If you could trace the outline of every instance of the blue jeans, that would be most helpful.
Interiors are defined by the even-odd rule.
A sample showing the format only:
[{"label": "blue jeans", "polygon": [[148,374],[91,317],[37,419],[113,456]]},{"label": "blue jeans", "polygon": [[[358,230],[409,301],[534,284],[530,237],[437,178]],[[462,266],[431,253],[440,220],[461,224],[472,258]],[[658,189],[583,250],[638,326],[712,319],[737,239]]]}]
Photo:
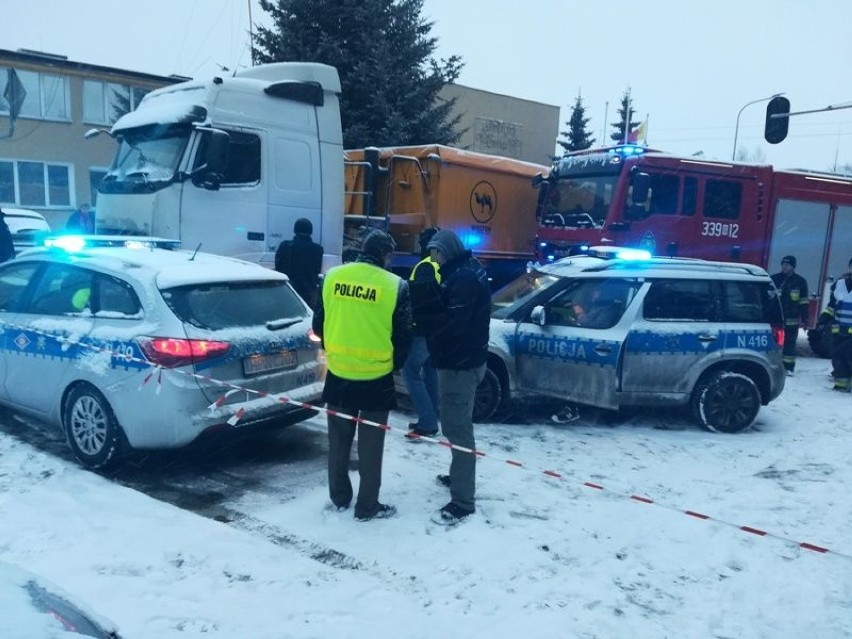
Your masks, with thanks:
[{"label": "blue jeans", "polygon": [[438,410],[439,402],[437,372],[432,365],[425,337],[415,336],[408,356],[403,369],[403,378],[418,416],[418,431],[429,432],[438,430]]}]

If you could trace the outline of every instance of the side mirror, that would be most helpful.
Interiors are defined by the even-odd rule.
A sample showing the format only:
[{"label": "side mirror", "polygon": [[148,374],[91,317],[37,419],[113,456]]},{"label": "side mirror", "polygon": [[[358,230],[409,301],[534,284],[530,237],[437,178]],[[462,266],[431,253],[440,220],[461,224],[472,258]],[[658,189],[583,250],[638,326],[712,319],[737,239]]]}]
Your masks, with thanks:
[{"label": "side mirror", "polygon": [[546,312],[544,306],[538,305],[531,310],[530,318],[532,321],[540,326],[544,326],[546,323]]},{"label": "side mirror", "polygon": [[201,145],[203,152],[202,162],[192,173],[193,183],[200,187],[210,190],[218,190],[222,177],[225,173],[229,162],[229,150],[230,136],[225,132],[217,129],[207,128],[198,128],[205,137]]},{"label": "side mirror", "polygon": [[633,187],[632,194],[632,203],[636,205],[644,205],[649,196],[651,183],[649,174],[642,172],[637,172],[632,177],[631,182]]}]

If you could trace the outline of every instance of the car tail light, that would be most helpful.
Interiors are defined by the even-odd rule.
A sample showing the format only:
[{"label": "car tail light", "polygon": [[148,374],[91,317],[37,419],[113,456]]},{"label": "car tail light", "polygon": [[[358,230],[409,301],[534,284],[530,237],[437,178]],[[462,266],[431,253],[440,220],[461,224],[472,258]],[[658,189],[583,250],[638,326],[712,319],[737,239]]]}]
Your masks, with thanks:
[{"label": "car tail light", "polygon": [[205,340],[157,337],[146,337],[139,340],[141,349],[150,361],[161,366],[170,368],[188,365],[220,356],[226,353],[230,347],[229,342]]},{"label": "car tail light", "polygon": [[776,343],[779,348],[783,348],[785,339],[785,330],[783,326],[772,326],[772,331],[773,337]]},{"label": "car tail light", "polygon": [[316,344],[320,344],[322,342],[322,338],[315,333],[312,329],[309,329],[307,334],[309,341]]}]

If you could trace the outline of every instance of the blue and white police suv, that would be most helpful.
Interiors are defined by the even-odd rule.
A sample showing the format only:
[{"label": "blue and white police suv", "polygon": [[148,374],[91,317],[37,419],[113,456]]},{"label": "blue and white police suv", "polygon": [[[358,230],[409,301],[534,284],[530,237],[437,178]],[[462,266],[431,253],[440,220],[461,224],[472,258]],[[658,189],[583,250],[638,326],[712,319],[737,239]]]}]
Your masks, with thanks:
[{"label": "blue and white police suv", "polygon": [[751,426],[761,407],[776,398],[784,388],[786,374],[782,364],[783,316],[776,290],[765,270],[751,265],[672,258],[656,258],[641,250],[601,248],[531,270],[495,294],[493,301],[488,372],[476,395],[475,420],[486,421],[516,397],[540,395],[607,409],[629,406],[691,406],[698,423],[715,432],[739,432]]},{"label": "blue and white police suv", "polygon": [[46,240],[49,245],[27,251],[0,267],[0,404],[61,426],[77,459],[87,467],[98,468],[117,463],[126,450],[182,447],[206,431],[273,422],[282,426],[303,420],[316,413],[300,404],[319,400],[326,367],[318,339],[310,330],[311,311],[290,286],[286,276],[260,266],[235,259],[176,249],[174,242],[152,238],[65,236]]}]

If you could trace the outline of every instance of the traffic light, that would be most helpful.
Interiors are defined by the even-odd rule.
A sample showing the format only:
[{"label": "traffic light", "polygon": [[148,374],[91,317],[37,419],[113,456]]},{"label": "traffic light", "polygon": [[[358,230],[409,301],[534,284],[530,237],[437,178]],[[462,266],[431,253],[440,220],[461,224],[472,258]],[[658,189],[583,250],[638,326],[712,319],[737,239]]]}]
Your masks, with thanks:
[{"label": "traffic light", "polygon": [[[767,142],[771,144],[777,144],[783,141],[787,137],[789,125],[790,102],[787,98],[779,96],[774,98],[767,104],[764,137]],[[784,114],[784,117],[772,117],[777,114]]]}]

